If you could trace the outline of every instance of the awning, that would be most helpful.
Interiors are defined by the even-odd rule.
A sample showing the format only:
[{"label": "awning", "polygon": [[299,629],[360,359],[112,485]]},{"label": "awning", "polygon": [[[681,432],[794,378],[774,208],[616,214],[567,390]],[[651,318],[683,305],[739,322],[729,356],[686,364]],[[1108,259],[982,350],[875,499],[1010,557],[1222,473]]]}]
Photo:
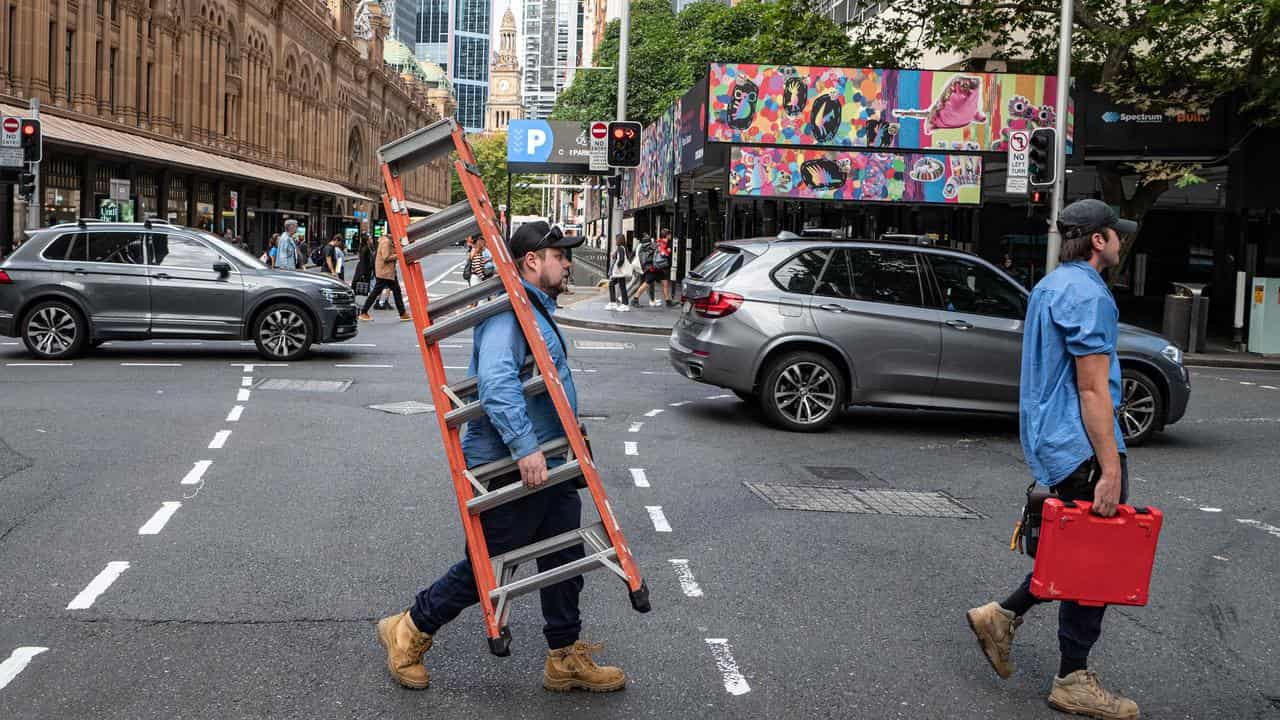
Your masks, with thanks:
[{"label": "awning", "polygon": [[[156,139],[66,118],[45,112],[40,115],[43,136],[47,141],[92,150],[102,151],[185,167],[195,170],[235,176],[248,180],[313,191],[326,194],[365,200],[370,199],[337,183],[322,180]],[[30,110],[0,103],[0,114],[25,117]]]},{"label": "awning", "polygon": [[442,208],[409,200],[405,200],[405,204],[408,208],[411,214],[428,215],[440,212]]}]

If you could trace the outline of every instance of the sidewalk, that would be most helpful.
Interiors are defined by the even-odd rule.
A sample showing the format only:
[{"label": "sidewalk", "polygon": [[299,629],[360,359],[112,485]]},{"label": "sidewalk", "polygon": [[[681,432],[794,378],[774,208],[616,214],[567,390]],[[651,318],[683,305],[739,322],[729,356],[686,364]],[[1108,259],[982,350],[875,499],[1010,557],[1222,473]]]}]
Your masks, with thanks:
[{"label": "sidewalk", "polygon": [[[680,307],[648,307],[646,298],[639,307],[632,307],[629,312],[609,311],[605,309],[608,299],[607,291],[593,288],[575,287],[573,295],[560,297],[563,308],[557,312],[557,321],[566,326],[603,330],[668,336],[681,311]],[[1269,370],[1280,371],[1280,356],[1266,356],[1238,351],[1222,341],[1210,339],[1206,353],[1185,353],[1184,363],[1193,366]]]}]

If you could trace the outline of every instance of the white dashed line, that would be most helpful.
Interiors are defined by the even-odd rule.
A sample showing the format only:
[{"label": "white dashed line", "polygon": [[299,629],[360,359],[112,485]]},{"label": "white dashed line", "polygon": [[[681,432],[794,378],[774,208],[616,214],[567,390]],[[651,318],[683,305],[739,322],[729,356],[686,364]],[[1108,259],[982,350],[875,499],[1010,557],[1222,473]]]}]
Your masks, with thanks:
[{"label": "white dashed line", "polygon": [[672,532],[672,529],[668,521],[663,512],[662,506],[645,506],[654,526],[655,532]]},{"label": "white dashed line", "polygon": [[242,388],[237,391],[237,402],[245,402],[249,401],[252,392],[248,389]]},{"label": "white dashed line", "polygon": [[633,433],[638,433],[644,424],[643,422],[632,422],[629,427],[628,432]]},{"label": "white dashed line", "polygon": [[256,367],[289,367],[289,363],[229,363],[230,366],[235,367],[242,367],[245,373],[252,373]]},{"label": "white dashed line", "polygon": [[46,647],[24,646],[14,649],[7,659],[0,663],[0,690],[5,687],[24,669],[34,657],[48,650]]},{"label": "white dashed line", "polygon": [[138,535],[154,535],[159,533],[164,527],[173,514],[181,507],[181,502],[163,502],[161,507],[138,531]]},{"label": "white dashed line", "polygon": [[213,462],[209,460],[202,460],[196,462],[193,467],[182,480],[180,484],[189,485],[200,483],[204,474]]},{"label": "white dashed line", "polygon": [[231,410],[226,418],[226,422],[238,422],[243,412],[244,407],[240,405],[236,405]]},{"label": "white dashed line", "polygon": [[703,593],[694,576],[690,568],[688,559],[670,559],[669,561],[672,565],[682,590],[687,597],[702,597]]},{"label": "white dashed line", "polygon": [[449,370],[466,370],[469,368],[466,366],[444,366],[444,369]]},{"label": "white dashed line", "polygon": [[6,341],[4,342],[0,342],[0,345],[15,346],[19,344],[19,342],[15,341]]},{"label": "white dashed line", "polygon": [[4,364],[8,367],[70,367],[74,365],[74,363],[68,362],[11,362]]},{"label": "white dashed line", "polygon": [[634,456],[638,455],[638,450],[637,443],[633,441],[625,441],[624,444],[625,454],[629,456]]},{"label": "white dashed line", "polygon": [[367,347],[371,348],[373,347],[377,347],[377,345],[373,343],[343,343],[342,346],[345,347]]},{"label": "white dashed line", "polygon": [[221,430],[216,433],[213,439],[208,446],[208,449],[221,449],[231,434],[231,430]]},{"label": "white dashed line", "polygon": [[750,692],[750,688],[745,678],[739,670],[730,650],[727,639],[719,638],[706,638],[705,641],[708,645],[714,657],[717,667],[721,673],[726,691],[733,695],[742,695]]},{"label": "white dashed line", "polygon": [[663,412],[663,409],[652,409],[644,414],[645,417],[654,417]]},{"label": "white dashed line", "polygon": [[245,375],[247,376],[242,377],[242,387],[248,388],[252,385],[253,381],[253,377]]},{"label": "white dashed line", "polygon": [[1280,389],[1274,386],[1268,385],[1263,385],[1259,387],[1262,387],[1263,389],[1274,390]]},{"label": "white dashed line", "polygon": [[1212,507],[1200,507],[1199,509],[1204,512],[1209,513],[1218,513],[1222,512],[1222,508]]},{"label": "white dashed line", "polygon": [[460,349],[464,347],[463,345],[455,344],[439,344],[438,347],[445,349]]},{"label": "white dashed line", "polygon": [[1215,559],[1225,562],[1229,561],[1230,560],[1226,557],[1218,555],[1211,556]]},{"label": "white dashed line", "polygon": [[690,401],[680,401],[674,402],[669,404],[669,407],[681,407],[690,404]]},{"label": "white dashed line", "polygon": [[391,368],[394,366],[390,364],[347,364],[335,363],[333,367],[340,368]]},{"label": "white dashed line", "polygon": [[717,394],[719,395],[707,396],[706,399],[711,400],[726,399],[736,397],[732,394]]},{"label": "white dashed line", "polygon": [[1238,381],[1240,385],[1247,386],[1252,386],[1256,385],[1256,383],[1247,381]]},{"label": "white dashed line", "polygon": [[1280,538],[1280,528],[1257,520],[1249,519],[1237,519],[1237,522],[1257,528],[1275,537]]},{"label": "white dashed line", "polygon": [[663,352],[669,352],[668,348],[653,348],[654,351]]},{"label": "white dashed line", "polygon": [[155,362],[121,362],[120,367],[182,367],[183,363]]},{"label": "white dashed line", "polygon": [[126,561],[112,561],[67,605],[67,610],[78,610],[87,609],[92,606],[96,599],[126,570],[130,567],[130,563]]},{"label": "white dashed line", "polygon": [[632,476],[633,482],[636,487],[645,488],[649,488],[650,486],[645,470],[640,468],[630,468],[630,472]]}]

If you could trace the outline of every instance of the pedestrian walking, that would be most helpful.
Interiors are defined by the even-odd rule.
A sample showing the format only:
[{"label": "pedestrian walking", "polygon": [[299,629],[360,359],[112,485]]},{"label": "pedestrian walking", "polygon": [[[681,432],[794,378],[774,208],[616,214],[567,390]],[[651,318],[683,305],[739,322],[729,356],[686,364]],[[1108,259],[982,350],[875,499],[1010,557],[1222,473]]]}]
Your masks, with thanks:
[{"label": "pedestrian walking", "polygon": [[308,243],[305,237],[301,232],[294,235],[295,249],[294,260],[295,258],[295,269],[299,270],[303,270],[308,257]]},{"label": "pedestrian walking", "polygon": [[342,239],[341,235],[335,234],[331,239],[327,246],[323,248],[323,258],[325,272],[339,280],[344,280],[343,269],[344,253],[342,247]]},{"label": "pedestrian walking", "polygon": [[375,281],[359,316],[359,320],[368,321],[373,319],[368,313],[379,293],[384,289],[388,289],[392,292],[400,321],[407,321],[411,319],[410,315],[406,313],[397,276],[397,258],[396,251],[389,234],[385,234],[380,238],[374,260],[374,269]]},{"label": "pedestrian walking", "polygon": [[[1062,235],[1061,266],[1040,281],[1031,294],[1026,316],[1021,365],[1020,430],[1022,449],[1035,480],[1063,500],[1092,501],[1092,511],[1107,518],[1115,514],[1117,504],[1126,502],[1128,491],[1126,451],[1116,412],[1121,402],[1121,372],[1117,357],[1118,309],[1101,273],[1119,263],[1120,233],[1131,234],[1138,230],[1135,222],[1122,219],[1100,200],[1085,199],[1064,207],[1057,222]],[[1088,665],[1089,652],[1099,637],[1105,608],[1062,602],[1059,611],[1060,666],[1047,701],[1058,710],[1106,720],[1128,720],[1139,716],[1137,703],[1105,689]],[[1011,649],[1015,630],[1032,607],[1045,601],[1030,594],[1030,573],[1007,599],[968,610],[967,619],[992,667],[1002,679],[1012,675]]]},{"label": "pedestrian walking", "polygon": [[[515,457],[517,469],[490,482],[490,490],[519,482],[529,489],[541,488],[548,483],[548,471],[564,463],[561,457],[545,458],[540,445],[565,435],[549,395],[525,396],[522,383],[530,374],[521,370],[529,349],[513,312],[509,310],[484,321],[474,328],[469,374],[479,378],[479,399],[486,413],[468,424],[461,444],[468,468]],[[382,619],[377,626],[378,639],[387,650],[386,666],[397,681],[407,688],[427,688],[430,676],[422,661],[439,630],[478,600],[471,562],[464,558],[428,587],[418,593],[410,609]],[[555,691],[587,690],[598,692],[621,690],[627,681],[620,668],[598,666],[591,656],[602,647],[582,641],[579,597],[585,581],[578,576],[540,590],[545,636],[549,649],[544,665],[543,688]],[[510,249],[535,312],[535,318],[571,407],[577,412],[577,395],[564,341],[554,320],[555,300],[567,283],[569,264],[563,249],[582,242],[580,237],[566,238],[543,221],[525,223],[511,236]],[[575,483],[564,482],[485,512],[480,517],[488,552],[495,556],[581,527],[581,501]],[[538,559],[539,571],[549,570],[586,556],[580,543]]]},{"label": "pedestrian walking", "polygon": [[353,280],[353,289],[356,295],[368,296],[370,291],[374,265],[374,247],[372,239],[367,233],[362,232],[359,236],[359,242],[357,254],[358,259]]},{"label": "pedestrian walking", "polygon": [[275,263],[275,258],[277,250],[276,245],[279,237],[279,233],[272,234],[267,242],[266,248],[260,257],[259,260],[269,267],[273,267]]},{"label": "pedestrian walking", "polygon": [[650,300],[650,307],[658,304],[655,297],[655,291],[658,279],[657,270],[655,264],[655,259],[657,252],[657,243],[647,234],[642,234],[639,246],[636,251],[637,263],[642,274],[640,283],[631,296],[632,305],[638,306],[641,295],[648,289]]},{"label": "pedestrian walking", "polygon": [[492,257],[486,246],[486,241],[483,235],[475,235],[468,239],[468,256],[463,269],[464,279],[470,287],[491,278],[496,272]]},{"label": "pedestrian walking", "polygon": [[676,304],[672,298],[670,277],[672,266],[672,260],[674,252],[674,239],[671,229],[663,229],[659,235],[654,262],[656,277],[662,284],[662,291],[664,302],[668,307]]},{"label": "pedestrian walking", "polygon": [[294,270],[298,267],[298,250],[294,236],[297,231],[298,223],[291,219],[285,222],[284,231],[279,236],[276,243],[274,259],[274,266],[278,269]]},{"label": "pedestrian walking", "polygon": [[618,234],[615,243],[614,254],[610,261],[609,272],[609,293],[610,301],[606,306],[607,310],[629,311],[627,282],[634,272],[634,263],[635,259],[629,243],[623,234]]}]

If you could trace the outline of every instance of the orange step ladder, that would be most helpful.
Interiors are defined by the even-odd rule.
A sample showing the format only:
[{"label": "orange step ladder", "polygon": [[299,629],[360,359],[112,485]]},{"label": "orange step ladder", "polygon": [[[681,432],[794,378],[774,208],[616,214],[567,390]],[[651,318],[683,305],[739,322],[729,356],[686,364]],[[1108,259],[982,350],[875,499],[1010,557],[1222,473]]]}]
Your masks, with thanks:
[{"label": "orange step ladder", "polygon": [[[650,610],[648,591],[603,489],[583,433],[537,325],[533,309],[509,251],[463,130],[450,118],[413,132],[378,149],[385,191],[383,201],[420,348],[449,463],[491,652],[499,656],[508,656],[511,637],[507,624],[512,599],[597,569],[608,569],[625,581],[633,608],[642,613]],[[506,459],[468,469],[461,445],[461,426],[485,413],[475,394],[479,382],[474,376],[449,385],[438,342],[472,328],[488,318],[513,310],[532,356],[532,374],[522,385],[526,397],[545,392],[551,398],[566,436],[540,446],[545,456],[565,455],[566,463],[550,470],[547,485],[532,491],[519,482],[488,491],[487,481],[516,469],[515,461]],[[585,482],[601,521],[491,558],[481,528],[480,513],[564,482]],[[484,235],[496,269],[495,277],[443,298],[429,301],[420,260],[476,233]],[[468,198],[424,219],[410,223],[400,176],[455,151],[454,166]],[[577,545],[586,545],[584,558],[516,580],[518,566]]]}]

